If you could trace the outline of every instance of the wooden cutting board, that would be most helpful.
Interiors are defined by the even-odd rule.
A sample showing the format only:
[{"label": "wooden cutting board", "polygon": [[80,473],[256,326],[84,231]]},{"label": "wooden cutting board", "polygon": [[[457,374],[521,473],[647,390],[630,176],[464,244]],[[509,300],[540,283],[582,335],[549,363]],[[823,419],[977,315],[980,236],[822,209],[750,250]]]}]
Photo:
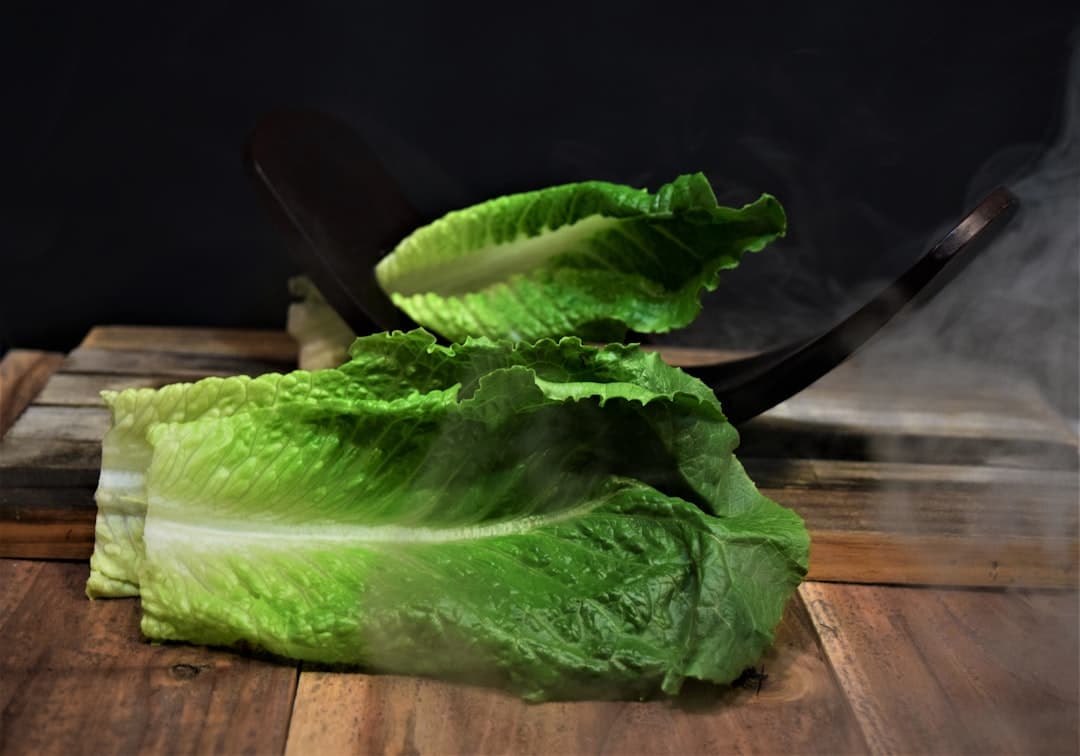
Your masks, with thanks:
[{"label": "wooden cutting board", "polygon": [[[134,753],[472,753],[559,754],[820,753],[1075,753],[1077,741],[1077,594],[1075,590],[977,590],[806,582],[789,603],[773,645],[760,662],[768,678],[731,686],[689,686],[675,701],[526,703],[498,691],[420,678],[329,672],[290,662],[183,644],[149,644],[139,635],[138,600],[86,601],[86,563],[0,559],[0,754]],[[949,430],[923,434],[896,430],[905,405],[884,401],[885,416],[860,414],[883,405],[863,379],[858,395],[831,378],[842,414],[827,400],[784,406],[746,431],[746,448],[757,448],[761,471],[789,456],[805,466],[815,462],[867,463],[866,438],[904,450],[891,464],[1022,470],[1075,470],[1075,443],[1021,430],[1023,401],[991,415],[1015,430],[990,435],[1000,442],[981,443],[988,421],[962,392],[940,391]],[[97,478],[76,450],[98,444],[84,439],[102,371],[80,371],[73,355],[43,393],[40,386],[64,357],[10,352],[0,363],[0,437],[28,399],[37,395],[36,409],[81,411],[36,440],[54,443],[55,452],[30,465],[33,454],[22,452],[23,473],[8,455],[34,446],[26,429],[21,443],[0,445],[3,480],[52,481],[38,501],[53,501],[61,511],[65,488],[86,502]],[[106,366],[129,365],[103,378],[113,386],[172,378],[134,370],[139,359],[114,352],[152,352],[181,372],[201,360],[202,368],[231,370],[246,359],[257,365],[287,361],[292,345],[279,334],[97,328],[83,347],[104,350]],[[40,520],[17,520],[14,508],[0,507],[0,543],[13,543],[11,524],[39,529],[38,550],[79,543]],[[829,491],[812,480],[771,489],[777,497],[802,502],[803,490]],[[1033,400],[1026,410],[1037,428],[1055,426]],[[937,452],[945,439],[950,455],[926,461],[926,438]],[[894,534],[860,531],[880,545]],[[798,414],[811,411],[827,412],[827,420]],[[999,443],[1023,434],[1024,444]]]},{"label": "wooden cutting board", "polygon": [[[982,373],[953,372],[917,382],[899,383],[886,372],[852,361],[799,395],[745,426],[739,456],[764,493],[801,513],[812,533],[811,579],[843,582],[980,586],[1075,586],[1078,581],[1078,489],[1077,438],[1029,385],[1016,382],[995,383]],[[110,419],[99,398],[100,390],[162,385],[214,375],[257,374],[295,368],[295,344],[286,334],[274,331],[124,327],[97,327],[62,362],[0,442],[0,557],[86,559],[92,548],[100,441]],[[716,359],[713,352],[666,348],[664,357],[677,365]],[[10,395],[21,387],[2,387]]]}]

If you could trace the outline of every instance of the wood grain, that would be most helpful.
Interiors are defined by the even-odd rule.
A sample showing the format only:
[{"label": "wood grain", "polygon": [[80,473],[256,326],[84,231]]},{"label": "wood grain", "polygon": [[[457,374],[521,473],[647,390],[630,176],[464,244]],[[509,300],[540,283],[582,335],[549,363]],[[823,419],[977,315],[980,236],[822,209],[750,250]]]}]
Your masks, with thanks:
[{"label": "wood grain", "polygon": [[52,407],[34,405],[28,408],[8,432],[7,438],[12,440],[33,439],[100,443],[109,425],[111,413],[104,407]]},{"label": "wood grain", "polygon": [[1080,584],[1080,551],[1075,537],[1031,538],[1008,536],[966,538],[932,535],[908,535],[892,533],[812,531],[810,570],[807,577],[811,580],[833,582],[982,587],[1074,587]]},{"label": "wood grain", "polygon": [[[968,436],[943,432],[938,435],[904,428],[901,417],[895,417],[895,425],[878,424],[873,428],[860,427],[833,420],[793,420],[767,414],[740,428],[739,456],[789,459],[812,458],[923,464],[987,465],[1005,467],[1076,470],[1078,466],[1078,449],[1075,439],[1064,438],[1051,429],[1044,438],[1017,438],[1003,430],[1003,435]],[[815,395],[807,394],[800,398],[801,403],[812,403]]]},{"label": "wood grain", "polygon": [[108,373],[127,376],[147,376],[171,378],[172,382],[196,380],[208,376],[258,375],[266,373],[287,371],[295,367],[293,363],[213,354],[120,350],[80,347],[68,355],[61,367],[64,373]]},{"label": "wood grain", "polygon": [[286,751],[291,756],[319,753],[514,754],[687,754],[729,752],[845,754],[865,751],[844,696],[827,668],[802,604],[793,600],[777,633],[776,642],[762,662],[768,675],[759,693],[754,687],[691,686],[675,701],[559,703],[529,704],[495,691],[398,676],[349,675],[305,670],[301,673]]},{"label": "wood grain", "polygon": [[100,392],[104,390],[120,391],[131,388],[157,388],[175,382],[176,378],[165,376],[136,376],[101,373],[77,374],[61,373],[53,376],[34,400],[36,406],[64,406],[89,407],[102,405]]},{"label": "wood grain", "polygon": [[989,467],[885,464],[870,462],[839,462],[831,460],[782,460],[765,465],[759,460],[745,460],[747,470],[765,494],[801,513],[811,530],[850,530],[934,536],[991,536],[1068,537],[1080,528],[1078,475],[1072,471],[1037,471]]},{"label": "wood grain", "polygon": [[101,452],[100,440],[86,441],[65,441],[55,438],[11,438],[0,439],[0,487],[25,488],[79,487],[92,490],[96,485],[100,468]]},{"label": "wood grain", "polygon": [[0,617],[11,611],[20,604],[44,565],[38,562],[20,561],[0,561]]},{"label": "wood grain", "polygon": [[93,550],[96,510],[92,489],[67,487],[40,489],[25,489],[0,487],[0,557],[44,559],[88,559]]},{"label": "wood grain", "polygon": [[1078,598],[1076,592],[971,591],[805,583],[800,589],[831,664],[850,700],[871,754],[921,753],[948,754],[973,753],[1075,754],[1078,749],[1078,708],[1080,701],[1077,642]]},{"label": "wood grain", "polygon": [[33,564],[0,560],[0,722],[0,753],[68,754],[129,753],[277,753],[284,747],[297,672],[293,665],[265,662],[235,654],[182,645],[151,645],[140,639],[135,600],[89,601],[83,595],[87,566],[61,563]]},{"label": "wood grain", "polygon": [[83,340],[81,346],[92,349],[150,351],[170,353],[219,355],[275,362],[296,362],[297,344],[288,334],[280,330],[138,326],[95,326]]},{"label": "wood grain", "polygon": [[15,420],[46,383],[50,375],[57,369],[64,359],[63,355],[55,353],[25,350],[9,350],[0,361],[0,437],[4,436]]}]

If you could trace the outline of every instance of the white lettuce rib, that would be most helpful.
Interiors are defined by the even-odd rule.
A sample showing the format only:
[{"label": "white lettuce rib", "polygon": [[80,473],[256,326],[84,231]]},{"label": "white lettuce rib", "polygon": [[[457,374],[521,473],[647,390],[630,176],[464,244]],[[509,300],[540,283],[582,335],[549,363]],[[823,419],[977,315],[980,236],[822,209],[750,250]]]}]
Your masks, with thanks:
[{"label": "white lettuce rib", "polygon": [[145,474],[137,471],[118,469],[102,469],[99,478],[99,489],[106,490],[116,493],[129,493],[143,490],[145,486]]},{"label": "white lettuce rib", "polygon": [[532,237],[520,237],[512,241],[490,245],[443,259],[431,259],[423,247],[414,245],[408,240],[398,249],[380,261],[376,267],[378,281],[386,291],[404,296],[431,292],[442,296],[454,296],[483,289],[492,284],[538,267],[552,257],[571,251],[581,241],[618,223],[618,219],[597,215],[590,215],[570,224],[546,230]]},{"label": "white lettuce rib", "polygon": [[[301,524],[297,522],[206,518],[204,509],[151,496],[144,538],[148,550],[167,549],[170,545],[209,550],[237,550],[245,545],[306,546],[350,546],[389,544],[432,544],[479,540],[520,534],[579,517],[602,505],[608,497],[591,500],[581,505],[545,515],[534,515],[492,523],[445,528],[412,527],[397,525],[370,526],[344,522]],[[203,519],[178,519],[173,515],[190,514],[195,508],[203,512]]]}]

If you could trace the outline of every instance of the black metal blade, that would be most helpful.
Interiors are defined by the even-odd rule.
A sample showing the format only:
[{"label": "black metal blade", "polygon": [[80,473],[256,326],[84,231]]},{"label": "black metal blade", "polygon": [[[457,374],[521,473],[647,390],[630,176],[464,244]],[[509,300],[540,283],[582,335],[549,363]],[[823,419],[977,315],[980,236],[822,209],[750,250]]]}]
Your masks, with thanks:
[{"label": "black metal blade", "polygon": [[938,291],[996,237],[1016,211],[1019,201],[1008,189],[998,188],[990,194],[940,241],[883,291],[852,315],[820,336],[795,345],[789,345],[743,360],[715,365],[686,369],[713,387],[730,422],[739,424],[756,416],[803,390],[844,361],[913,300],[924,301]]},{"label": "black metal blade", "polygon": [[251,177],[277,228],[284,234],[294,258],[332,306],[357,334],[416,327],[391,301],[375,281],[374,265],[399,241],[423,222],[382,164],[349,125],[327,115],[307,110],[278,110],[261,118],[249,139],[246,158]]}]

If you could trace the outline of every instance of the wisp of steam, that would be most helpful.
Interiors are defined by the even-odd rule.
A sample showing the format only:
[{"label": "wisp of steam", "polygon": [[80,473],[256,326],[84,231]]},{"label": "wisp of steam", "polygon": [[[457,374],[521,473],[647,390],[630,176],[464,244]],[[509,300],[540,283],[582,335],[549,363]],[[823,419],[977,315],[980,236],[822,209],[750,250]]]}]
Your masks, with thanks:
[{"label": "wisp of steam", "polygon": [[1071,57],[1062,128],[1056,143],[1046,151],[1031,172],[1019,178],[1001,174],[1001,166],[1014,162],[997,155],[990,158],[971,181],[967,204],[971,208],[994,186],[1005,183],[1020,199],[1021,211],[988,249],[919,311],[903,315],[860,355],[860,363],[878,362],[902,367],[905,380],[918,378],[920,372],[941,370],[945,366],[959,362],[976,366],[1002,380],[1005,376],[1037,386],[1051,405],[1076,428],[1078,414],[1080,318],[1080,116],[1080,46]]}]

